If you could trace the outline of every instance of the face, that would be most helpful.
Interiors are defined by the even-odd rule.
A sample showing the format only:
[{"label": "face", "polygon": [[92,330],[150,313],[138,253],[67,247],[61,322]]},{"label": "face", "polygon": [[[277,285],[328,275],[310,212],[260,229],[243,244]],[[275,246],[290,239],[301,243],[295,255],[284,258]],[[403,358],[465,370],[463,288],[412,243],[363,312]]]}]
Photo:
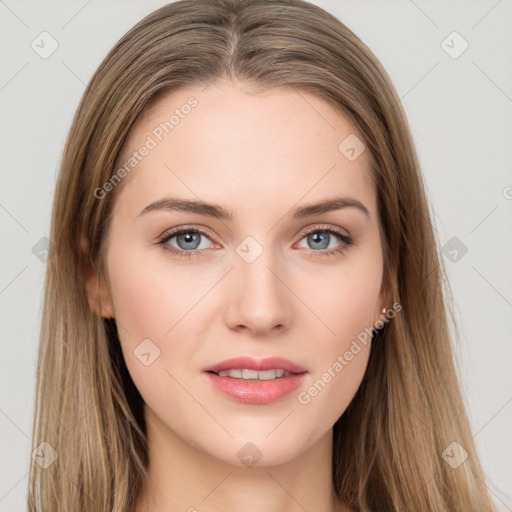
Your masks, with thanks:
[{"label": "face", "polygon": [[[119,165],[123,165],[137,152],[116,198],[106,247],[107,285],[103,311],[115,317],[126,365],[144,400],[146,417],[164,436],[184,442],[206,454],[231,464],[243,465],[245,455],[259,456],[259,465],[273,465],[292,460],[330,434],[333,424],[343,413],[359,387],[367,365],[370,345],[369,330],[381,316],[381,309],[387,305],[382,292],[383,263],[376,195],[370,176],[368,152],[350,151],[356,132],[349,122],[330,105],[312,94],[284,89],[248,94],[242,85],[224,82],[220,86],[190,87],[161,97],[133,127]],[[246,374],[217,375],[205,371],[224,361],[239,357],[250,357],[256,369],[287,369],[291,374],[268,373]],[[308,208],[328,200],[339,200],[332,208]],[[226,364],[231,368],[251,368],[250,361]],[[286,358],[257,367],[263,358]],[[196,201],[216,206],[197,206]]]}]

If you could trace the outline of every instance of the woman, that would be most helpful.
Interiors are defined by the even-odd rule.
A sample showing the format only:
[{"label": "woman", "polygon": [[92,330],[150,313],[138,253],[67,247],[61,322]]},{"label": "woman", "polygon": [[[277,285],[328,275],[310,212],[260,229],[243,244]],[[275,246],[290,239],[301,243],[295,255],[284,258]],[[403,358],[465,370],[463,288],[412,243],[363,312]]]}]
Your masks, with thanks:
[{"label": "woman", "polygon": [[443,273],[417,158],[404,113],[390,79],[370,50],[341,22],[318,7],[302,1],[181,0],[154,11],[123,36],[100,65],[83,96],[67,139],[55,195],[41,337],[33,445],[42,459],[31,464],[29,510],[123,511],[222,510],[465,511],[493,511],[459,391],[450,344],[448,318],[451,308],[442,291]]}]

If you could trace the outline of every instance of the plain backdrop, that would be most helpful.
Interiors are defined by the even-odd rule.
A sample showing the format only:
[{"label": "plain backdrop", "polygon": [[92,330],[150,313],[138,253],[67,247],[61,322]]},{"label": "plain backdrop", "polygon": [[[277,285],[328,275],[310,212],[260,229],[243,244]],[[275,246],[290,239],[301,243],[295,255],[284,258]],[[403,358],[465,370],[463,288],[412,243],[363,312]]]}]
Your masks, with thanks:
[{"label": "plain backdrop", "polygon": [[[477,449],[491,484],[490,491],[502,510],[512,510],[512,297],[512,0],[485,0],[470,2],[411,0],[381,1],[313,1],[342,20],[368,45],[389,72],[408,116],[420,158],[454,296],[463,344],[458,355],[461,379]],[[25,506],[34,400],[35,371],[45,266],[40,257],[40,240],[48,235],[53,192],[64,143],[76,107],[90,77],[113,44],[141,18],[166,2],[155,0],[145,2],[92,0],[59,2],[0,0],[0,173],[0,235],[1,243],[0,288],[1,328],[0,387],[0,512],[26,511]],[[33,47],[43,36],[47,52],[57,43],[55,51],[44,59]]]}]

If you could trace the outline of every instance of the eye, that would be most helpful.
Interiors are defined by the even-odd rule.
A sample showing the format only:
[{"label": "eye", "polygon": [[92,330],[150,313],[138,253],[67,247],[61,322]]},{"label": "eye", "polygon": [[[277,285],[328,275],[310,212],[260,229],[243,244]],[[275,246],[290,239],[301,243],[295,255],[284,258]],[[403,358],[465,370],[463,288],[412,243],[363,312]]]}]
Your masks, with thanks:
[{"label": "eye", "polygon": [[[198,255],[202,254],[202,249],[206,249],[210,246],[208,245],[201,247],[201,237],[209,238],[207,234],[203,231],[198,229],[185,227],[186,228],[181,228],[165,233],[163,236],[158,242],[165,250],[182,257],[186,257],[190,258],[193,255]],[[174,239],[177,239],[175,241],[178,247],[173,246],[169,242]]]},{"label": "eye", "polygon": [[[353,240],[351,236],[346,234],[335,228],[328,226],[318,226],[304,233],[301,240],[306,239],[309,248],[313,248],[312,252],[313,256],[333,256],[344,252],[348,246],[353,245]],[[336,245],[336,238],[338,242]]]},{"label": "eye", "polygon": [[[201,247],[201,237],[211,240],[205,231],[196,228],[188,227],[183,227],[166,232],[157,242],[165,250],[180,257],[185,257],[189,258],[201,255],[204,249],[212,247],[207,243]],[[313,256],[334,256],[344,252],[348,246],[355,244],[350,236],[331,226],[317,226],[309,231],[302,233],[301,242],[304,238],[309,245]],[[176,245],[169,243],[175,239]],[[338,241],[337,245],[334,243]]]}]

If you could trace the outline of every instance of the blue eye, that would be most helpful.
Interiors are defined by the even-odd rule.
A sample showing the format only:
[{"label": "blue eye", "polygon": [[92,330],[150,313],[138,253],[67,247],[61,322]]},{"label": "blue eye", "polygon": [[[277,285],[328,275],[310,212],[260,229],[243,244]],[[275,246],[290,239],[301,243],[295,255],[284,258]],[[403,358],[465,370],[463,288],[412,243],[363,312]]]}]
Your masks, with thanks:
[{"label": "blue eye", "polygon": [[[347,246],[353,243],[352,239],[349,235],[344,234],[333,228],[316,228],[307,232],[304,237],[309,245],[316,249],[320,249],[321,251],[314,250],[315,255],[331,255],[344,252]],[[333,248],[327,250],[333,238],[338,240],[339,245]]]},{"label": "blue eye", "polygon": [[[157,242],[162,245],[164,249],[176,255],[190,258],[191,256],[196,254],[198,255],[202,253],[202,250],[197,248],[200,246],[200,238],[204,237],[208,238],[205,232],[197,229],[187,228],[181,228],[165,234],[164,237]],[[178,245],[177,248],[168,242],[175,238]]]},{"label": "blue eye", "polygon": [[[353,245],[353,240],[349,235],[345,234],[330,226],[321,226],[310,230],[302,234],[301,240],[306,239],[307,243],[310,244],[311,252],[314,256],[333,256],[344,252],[348,246]],[[181,257],[189,257],[201,255],[204,249],[207,249],[212,246],[201,247],[201,236],[211,240],[205,232],[196,228],[189,227],[181,228],[165,233],[158,243],[163,249]],[[337,246],[333,248],[328,248],[332,240],[333,236],[338,242]],[[168,243],[175,238],[177,247]]]}]

